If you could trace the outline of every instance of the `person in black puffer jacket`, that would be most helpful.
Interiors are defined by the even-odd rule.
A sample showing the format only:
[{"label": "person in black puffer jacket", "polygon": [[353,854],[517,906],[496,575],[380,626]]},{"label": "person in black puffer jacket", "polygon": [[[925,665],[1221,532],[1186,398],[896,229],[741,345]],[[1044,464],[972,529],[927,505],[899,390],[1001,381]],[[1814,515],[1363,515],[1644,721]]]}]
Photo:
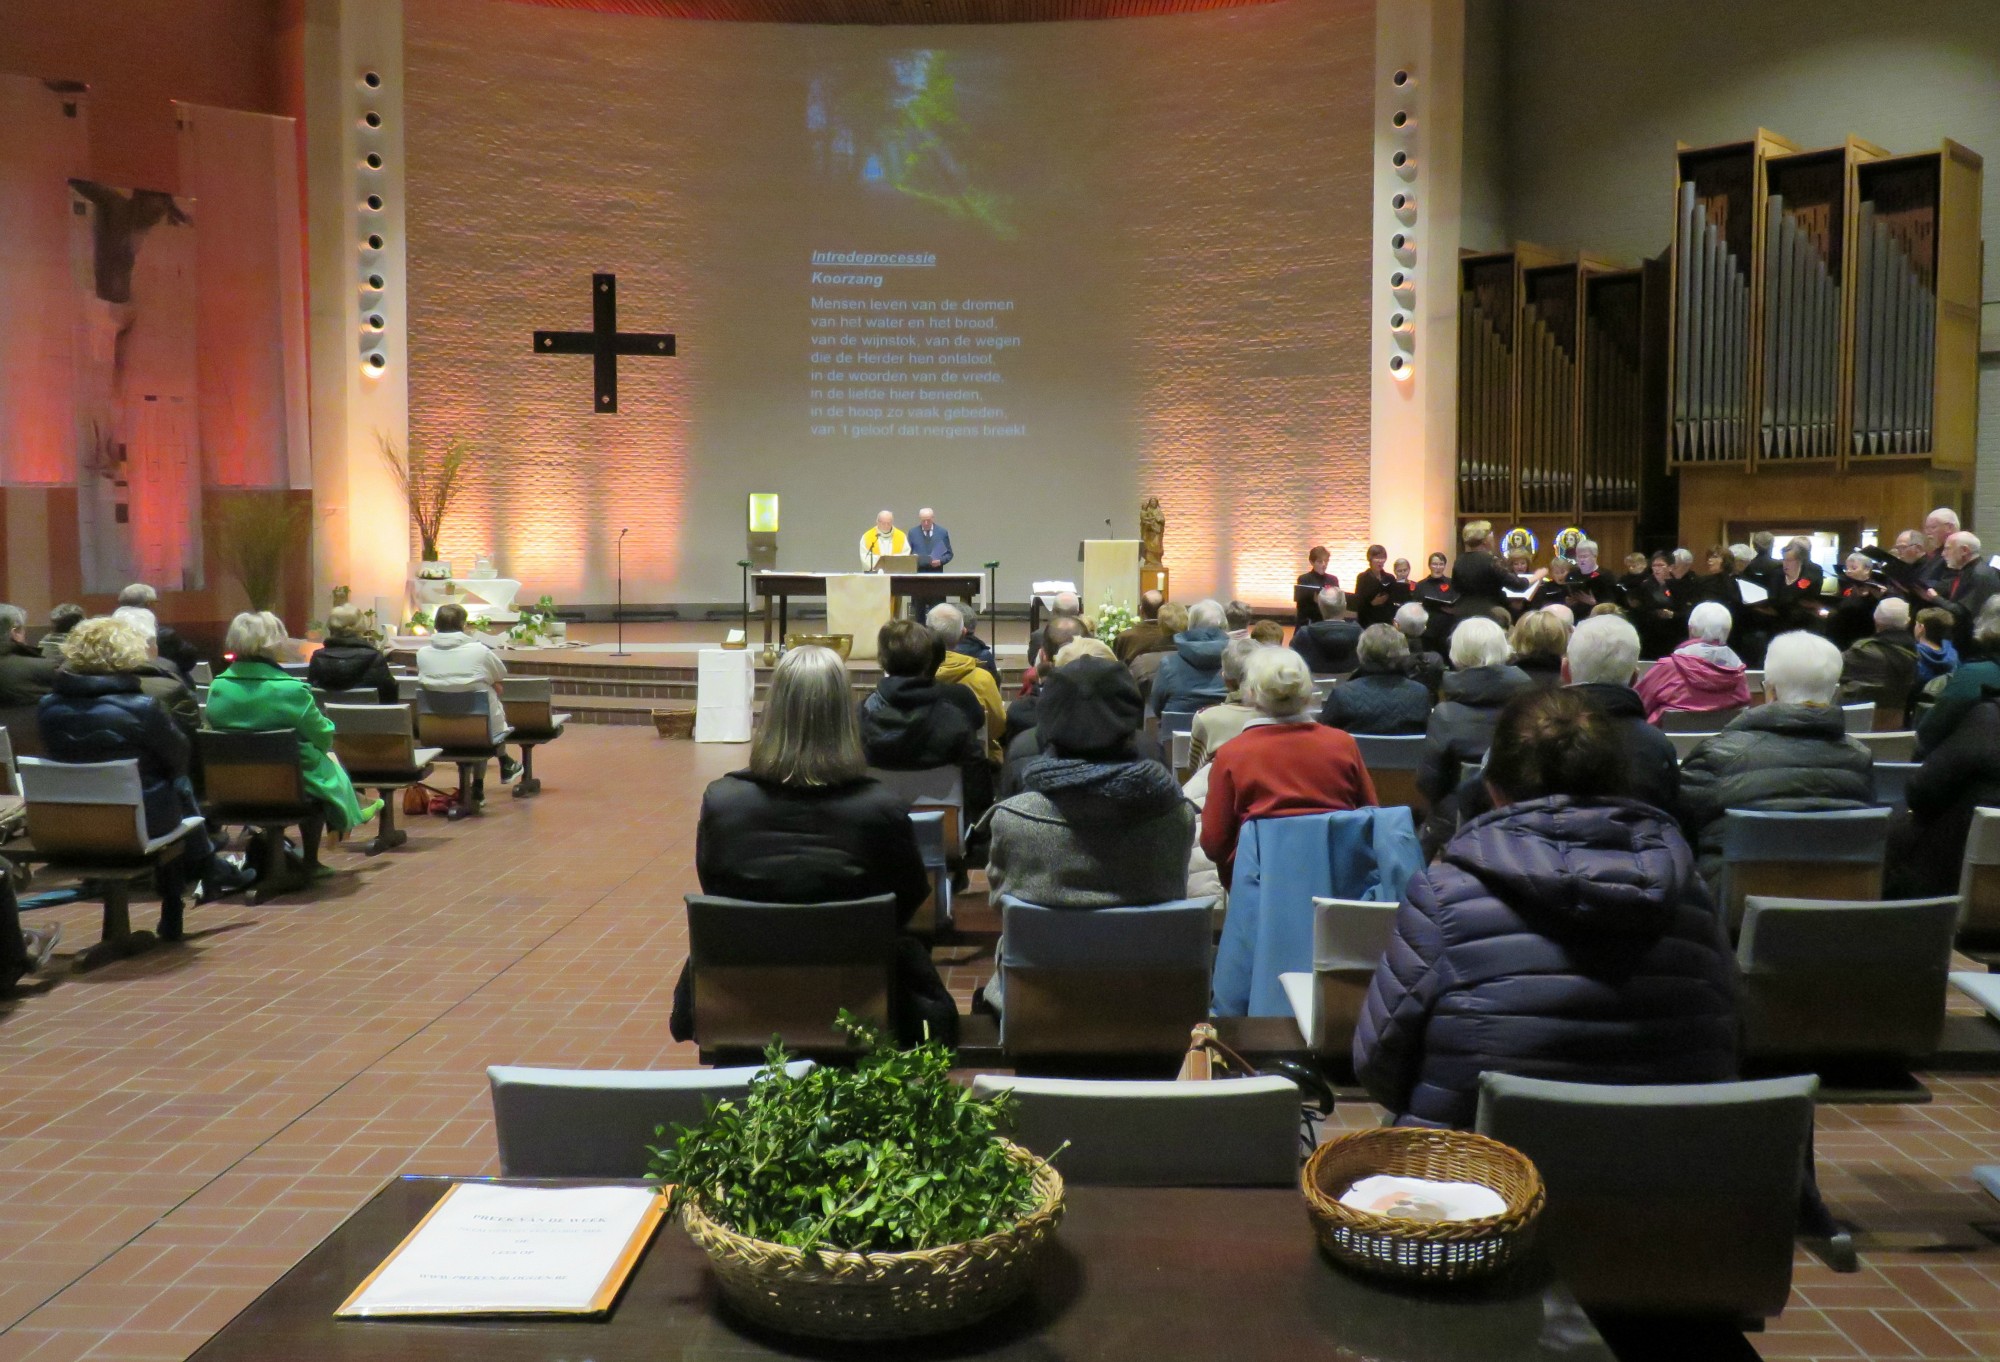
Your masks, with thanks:
[{"label": "person in black puffer jacket", "polygon": [[1671,1084],[1726,1081],[1737,1076],[1738,981],[1720,915],[1696,871],[1691,851],[1669,816],[1621,796],[1626,784],[1623,756],[1609,720],[1573,690],[1532,691],[1509,702],[1495,731],[1486,773],[1499,808],[1461,829],[1436,864],[1410,879],[1398,910],[1391,942],[1370,983],[1351,1052],[1359,1080],[1400,1124],[1467,1129],[1474,1121],[1481,1072],[1603,1084]]},{"label": "person in black puffer jacket", "polygon": [[945,651],[942,643],[927,627],[913,620],[891,620],[878,634],[878,658],[886,675],[859,708],[860,736],[868,765],[882,770],[917,771],[956,765],[961,771],[968,823],[977,820],[993,802],[993,771],[986,758],[986,717],[976,697],[964,686],[938,683],[934,677]]},{"label": "person in black puffer jacket", "polygon": [[1357,649],[1358,668],[1352,677],[1335,685],[1329,692],[1319,716],[1320,724],[1362,735],[1407,736],[1424,733],[1432,705],[1430,690],[1410,674],[1411,660],[1408,642],[1394,625],[1375,624],[1363,631]]},{"label": "person in black puffer jacket", "polygon": [[1498,624],[1488,618],[1462,620],[1451,636],[1451,659],[1456,670],[1446,675],[1441,702],[1430,713],[1416,781],[1430,808],[1423,832],[1427,853],[1446,842],[1457,828],[1456,786],[1483,760],[1502,706],[1517,693],[1535,686],[1533,679],[1509,664],[1509,644]]},{"label": "person in black puffer jacket", "polygon": [[328,622],[328,639],[308,660],[306,678],[309,685],[329,692],[363,689],[375,690],[382,705],[399,703],[398,685],[390,670],[386,655],[373,643],[361,635],[363,612],[353,604],[342,604],[331,611]]},{"label": "person in black puffer jacket", "polygon": [[[142,692],[140,671],[149,659],[144,635],[127,622],[107,617],[87,620],[72,630],[64,646],[64,668],[56,674],[54,690],[39,702],[38,727],[47,759],[74,764],[137,760],[148,837],[162,837],[201,811],[188,777],[191,745],[163,704]],[[158,935],[167,942],[182,939],[183,895],[189,882],[201,881],[203,902],[248,886],[255,876],[219,861],[203,827],[198,824],[182,838],[182,854],[161,866],[156,881],[163,902]]]},{"label": "person in black puffer jacket", "polygon": [[1765,686],[1771,702],[1741,714],[1720,733],[1700,744],[1681,765],[1681,821],[1690,841],[1698,848],[1702,872],[1713,889],[1721,878],[1723,814],[1732,809],[1789,812],[1835,811],[1868,807],[1874,803],[1873,757],[1866,745],[1846,734],[1844,717],[1836,701],[1842,670],[1841,653],[1825,638],[1798,630],[1773,638],[1766,657]]},{"label": "person in black puffer jacket", "polygon": [[1317,676],[1352,673],[1357,667],[1357,647],[1363,630],[1360,624],[1345,617],[1347,600],[1339,587],[1328,587],[1318,592],[1317,603],[1321,619],[1295,628],[1290,647],[1306,661],[1310,673]]},{"label": "person in black puffer jacket", "polygon": [[[695,870],[703,894],[769,904],[813,904],[893,895],[899,923],[907,923],[932,892],[906,802],[866,773],[845,664],[832,649],[808,646],[789,650],[775,671],[746,769],[715,779],[704,793],[697,828]],[[908,1045],[929,1036],[950,1045],[956,1038],[956,1007],[920,941],[906,935],[898,939],[896,1008],[899,1040]],[[694,1038],[694,989],[685,967],[675,989],[668,1030],[676,1040]]]}]

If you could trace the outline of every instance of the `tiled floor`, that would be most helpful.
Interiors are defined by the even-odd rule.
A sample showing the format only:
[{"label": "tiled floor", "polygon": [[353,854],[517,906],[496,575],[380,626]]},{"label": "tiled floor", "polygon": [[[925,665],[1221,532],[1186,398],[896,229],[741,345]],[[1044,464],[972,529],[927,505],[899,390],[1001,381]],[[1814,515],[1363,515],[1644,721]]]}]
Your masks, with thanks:
[{"label": "tiled floor", "polygon": [[[495,1162],[483,1069],[493,1062],[649,1067],[693,1064],[693,1052],[666,1037],[669,996],[686,944],[680,897],[692,888],[693,815],[704,782],[740,763],[744,750],[661,741],[641,728],[576,728],[537,758],[547,790],[533,802],[498,797],[486,818],[457,824],[419,817],[407,847],[373,860],[335,848],[325,857],[341,874],[315,892],[255,908],[232,902],[191,912],[189,944],[0,1001],[0,1361],[185,1357],[396,1172],[490,1172]],[[1836,1277],[1801,1255],[1794,1304],[1757,1345],[1768,1358],[2000,1358],[2000,1251],[1970,1227],[2000,1217],[1966,1176],[1973,1162],[2000,1161],[2000,1080],[1938,1078],[1931,1104],[1825,1109],[1819,1142],[1825,1186],[1837,1213],[1928,1246],[1868,1251],[1859,1277]],[[96,939],[95,909],[56,909],[66,928],[65,954]],[[974,961],[947,974],[962,1003],[987,967]],[[1366,1124],[1373,1113],[1355,1107],[1342,1123]]]}]

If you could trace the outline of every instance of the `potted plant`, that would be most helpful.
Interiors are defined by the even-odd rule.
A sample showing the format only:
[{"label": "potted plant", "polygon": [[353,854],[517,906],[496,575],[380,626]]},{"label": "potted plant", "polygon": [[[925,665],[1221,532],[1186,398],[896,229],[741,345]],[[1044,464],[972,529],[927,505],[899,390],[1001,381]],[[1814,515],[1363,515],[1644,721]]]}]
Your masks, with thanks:
[{"label": "potted plant", "polygon": [[404,489],[412,521],[417,529],[422,557],[416,576],[423,580],[442,580],[451,578],[451,565],[439,559],[438,550],[442,528],[473,447],[461,438],[448,436],[440,451],[411,437],[406,457],[397,450],[393,442],[378,432],[377,441],[382,454]]},{"label": "potted plant", "polygon": [[519,607],[518,621],[509,632],[509,639],[523,646],[535,646],[545,641],[553,642],[560,646],[566,635],[566,629],[557,616],[557,609],[551,597],[545,594],[535,604]]},{"label": "potted plant", "polygon": [[972,1323],[1009,1303],[1028,1287],[1037,1253],[1050,1239],[1062,1213],[1062,1180],[1048,1163],[1000,1136],[1009,1111],[1005,1099],[980,1100],[950,1078],[951,1050],[934,1042],[901,1052],[845,1011],[838,1023],[864,1050],[855,1067],[821,1066],[797,1076],[786,1073],[783,1048],[773,1043],[743,1102],[722,1101],[701,1125],[679,1129],[672,1143],[652,1150],[651,1177],[673,1184],[684,1227],[709,1258],[723,1296],[745,1315],[769,1327],[820,1338],[884,1339],[942,1332]]}]

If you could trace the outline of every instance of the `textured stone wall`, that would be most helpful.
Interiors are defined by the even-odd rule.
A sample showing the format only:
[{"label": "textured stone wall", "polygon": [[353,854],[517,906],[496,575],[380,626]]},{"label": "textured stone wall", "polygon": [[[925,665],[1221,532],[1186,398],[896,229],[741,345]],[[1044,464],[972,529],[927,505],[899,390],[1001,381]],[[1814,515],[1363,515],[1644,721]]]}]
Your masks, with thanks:
[{"label": "textured stone wall", "polygon": [[[1031,578],[1074,575],[1077,538],[1135,533],[1138,498],[1162,497],[1175,591],[1284,601],[1305,542],[1328,541],[1345,560],[1367,536],[1372,5],[1362,0],[1304,0],[1189,16],[1081,23],[892,29],[639,20],[477,0],[424,0],[407,14],[411,412],[413,439],[471,438],[481,456],[445,542],[447,557],[493,550],[526,590],[580,603],[611,599],[617,531],[624,526],[628,601],[733,600],[748,491],[780,491],[784,566],[846,568],[875,509],[935,505],[956,536],[961,568],[1000,558],[1002,599],[1021,600]],[[877,245],[814,222],[802,114],[813,75],[920,47],[962,53],[968,101],[984,88],[1003,101],[1008,185],[1033,212],[1006,272],[1024,339],[1009,386],[1032,432],[1019,441],[831,443],[806,436],[804,246]],[[587,327],[591,271],[617,272],[623,329],[676,331],[679,358],[623,362],[618,416],[591,413],[589,361],[530,354],[532,329]],[[996,126],[995,109],[968,103],[984,136]]]}]

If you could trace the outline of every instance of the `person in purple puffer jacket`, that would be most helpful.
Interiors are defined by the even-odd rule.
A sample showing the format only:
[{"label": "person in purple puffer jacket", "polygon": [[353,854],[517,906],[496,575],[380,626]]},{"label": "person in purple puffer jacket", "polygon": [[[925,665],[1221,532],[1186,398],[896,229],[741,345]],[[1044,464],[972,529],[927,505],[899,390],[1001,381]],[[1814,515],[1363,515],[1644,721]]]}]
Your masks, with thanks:
[{"label": "person in purple puffer jacket", "polygon": [[1496,809],[1461,828],[1432,866],[1409,879],[1390,943],[1370,985],[1353,1046],[1355,1069],[1366,1090],[1401,1124],[1469,1128],[1474,1122],[1481,1071],[1611,1085],[1720,1082],[1737,1076],[1738,976],[1720,913],[1698,873],[1693,853],[1668,814],[1628,798],[1625,757],[1611,720],[1574,689],[1536,690],[1511,699],[1499,718],[1485,771]]}]

